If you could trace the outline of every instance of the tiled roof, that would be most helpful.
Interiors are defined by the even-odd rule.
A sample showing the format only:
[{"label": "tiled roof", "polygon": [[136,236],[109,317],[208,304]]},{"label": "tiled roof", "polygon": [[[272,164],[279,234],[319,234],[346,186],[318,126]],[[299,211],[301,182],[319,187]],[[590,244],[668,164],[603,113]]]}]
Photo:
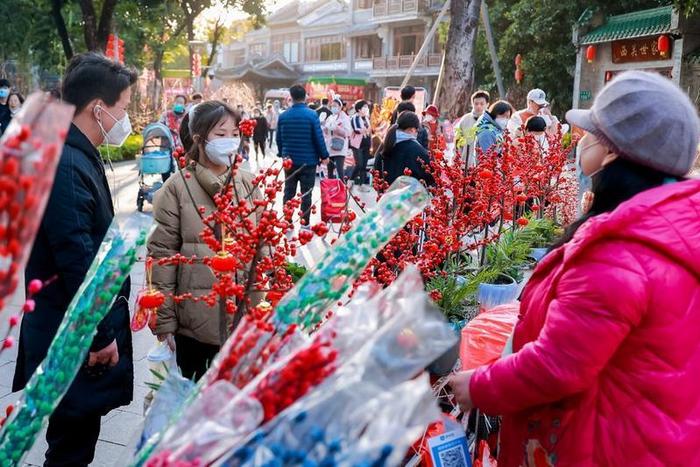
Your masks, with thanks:
[{"label": "tiled roof", "polygon": [[600,43],[623,39],[629,39],[656,35],[666,33],[671,30],[672,16],[672,5],[652,9],[634,12],[615,16],[608,17],[606,23],[585,35],[581,40],[582,45]]}]

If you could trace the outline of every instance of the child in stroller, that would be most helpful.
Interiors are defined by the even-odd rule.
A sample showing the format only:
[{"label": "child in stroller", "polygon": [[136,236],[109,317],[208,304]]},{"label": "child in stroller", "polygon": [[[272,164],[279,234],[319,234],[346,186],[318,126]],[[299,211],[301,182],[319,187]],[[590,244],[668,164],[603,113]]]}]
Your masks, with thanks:
[{"label": "child in stroller", "polygon": [[143,131],[143,142],[142,153],[139,163],[139,191],[137,199],[137,208],[139,212],[143,211],[145,200],[152,204],[154,194],[163,184],[173,172],[175,167],[173,156],[175,145],[170,130],[164,125],[160,123],[154,123],[147,126]]}]

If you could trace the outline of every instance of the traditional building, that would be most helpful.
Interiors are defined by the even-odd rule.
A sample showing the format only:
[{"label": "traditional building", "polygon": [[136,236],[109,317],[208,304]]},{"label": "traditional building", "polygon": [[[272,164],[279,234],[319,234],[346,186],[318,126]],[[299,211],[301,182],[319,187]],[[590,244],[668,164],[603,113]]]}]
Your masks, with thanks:
[{"label": "traditional building", "polygon": [[[444,0],[320,0],[312,2],[293,1],[268,16],[265,27],[249,33],[241,40],[225,46],[214,72],[216,78],[223,81],[240,80],[253,85],[261,97],[267,89],[286,87],[296,82],[306,83],[311,93],[320,96],[332,88],[349,100],[363,97],[378,101],[382,87],[399,85],[412,63]],[[410,83],[432,90],[436,83],[442,57],[442,50],[436,38],[414,72]]]},{"label": "traditional building", "polygon": [[589,108],[600,89],[617,74],[625,70],[636,69],[655,71],[670,78],[689,94],[697,106],[700,101],[700,14],[688,18],[681,16],[670,5],[657,8],[629,13],[606,18],[590,9],[585,11],[574,28],[573,41],[578,50],[574,84],[573,108]]}]

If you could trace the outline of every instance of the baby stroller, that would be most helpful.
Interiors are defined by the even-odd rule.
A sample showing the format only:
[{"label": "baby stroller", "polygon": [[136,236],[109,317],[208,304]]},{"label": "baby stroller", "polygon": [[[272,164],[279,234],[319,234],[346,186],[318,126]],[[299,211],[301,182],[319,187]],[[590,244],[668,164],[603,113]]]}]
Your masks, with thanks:
[{"label": "baby stroller", "polygon": [[162,186],[164,181],[172,172],[174,167],[173,156],[175,145],[169,128],[161,123],[154,123],[147,126],[143,131],[143,140],[142,155],[139,162],[139,190],[137,200],[137,208],[139,212],[143,210],[145,200],[152,204],[155,192]]}]

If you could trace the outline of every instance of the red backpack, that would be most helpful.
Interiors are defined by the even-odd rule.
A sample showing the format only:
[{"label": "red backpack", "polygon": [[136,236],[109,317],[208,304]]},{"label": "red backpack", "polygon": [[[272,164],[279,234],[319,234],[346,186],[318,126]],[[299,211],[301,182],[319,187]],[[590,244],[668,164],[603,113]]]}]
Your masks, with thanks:
[{"label": "red backpack", "polygon": [[320,183],[321,197],[321,218],[323,222],[342,223],[346,218],[346,208],[348,201],[348,197],[346,185],[339,179],[322,179]]}]

